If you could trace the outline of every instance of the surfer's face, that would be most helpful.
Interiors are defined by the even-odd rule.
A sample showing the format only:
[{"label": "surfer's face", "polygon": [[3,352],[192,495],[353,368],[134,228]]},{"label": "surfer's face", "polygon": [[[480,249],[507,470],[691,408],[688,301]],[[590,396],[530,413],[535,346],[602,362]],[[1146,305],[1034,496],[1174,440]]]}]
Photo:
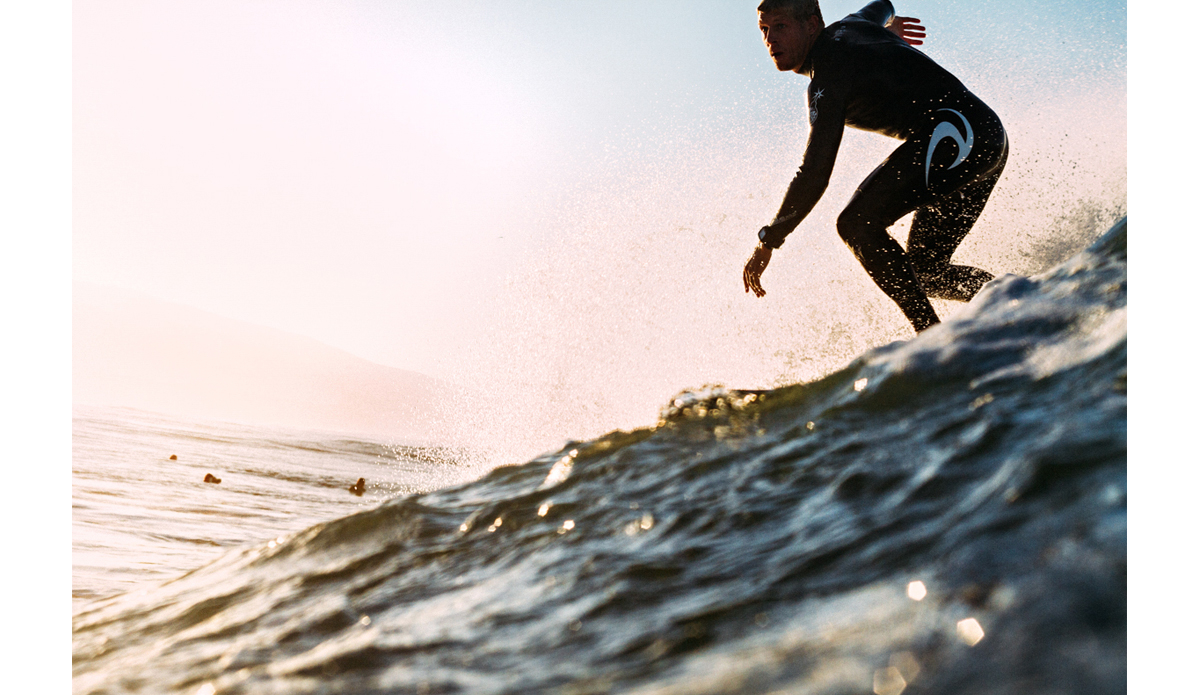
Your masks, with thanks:
[{"label": "surfer's face", "polygon": [[791,14],[780,11],[759,13],[759,26],[765,43],[778,70],[783,71],[796,71],[801,68],[817,36],[821,30],[821,22],[815,15],[802,22],[795,19]]}]

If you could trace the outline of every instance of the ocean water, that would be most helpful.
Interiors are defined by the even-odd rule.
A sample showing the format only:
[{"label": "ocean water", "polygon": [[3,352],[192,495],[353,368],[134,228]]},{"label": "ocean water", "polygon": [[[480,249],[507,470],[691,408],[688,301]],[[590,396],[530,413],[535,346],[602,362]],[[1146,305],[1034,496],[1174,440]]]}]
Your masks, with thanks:
[{"label": "ocean water", "polygon": [[[75,434],[76,472],[76,567],[73,645],[75,693],[831,693],[1123,693],[1126,689],[1126,222],[1122,220],[1092,246],[1040,276],[998,278],[955,317],[915,338],[876,348],[820,380],[754,394],[709,386],[680,394],[664,406],[658,423],[584,442],[482,475],[451,452],[426,453],[361,441],[308,439],[200,427],[111,412],[78,414]],[[343,489],[360,475],[376,485],[360,500]],[[196,483],[210,470],[224,481],[219,486]]]},{"label": "ocean water", "polygon": [[[429,446],[404,446],[334,434],[184,420],[134,409],[76,406],[72,423],[73,491],[73,605],[161,583],[219,557],[227,549],[299,531],[315,524],[366,509],[399,495],[422,492],[477,478],[483,470],[461,451]],[[367,479],[364,494],[357,498],[346,489],[360,477]],[[218,484],[203,483],[208,473],[222,481]]]}]

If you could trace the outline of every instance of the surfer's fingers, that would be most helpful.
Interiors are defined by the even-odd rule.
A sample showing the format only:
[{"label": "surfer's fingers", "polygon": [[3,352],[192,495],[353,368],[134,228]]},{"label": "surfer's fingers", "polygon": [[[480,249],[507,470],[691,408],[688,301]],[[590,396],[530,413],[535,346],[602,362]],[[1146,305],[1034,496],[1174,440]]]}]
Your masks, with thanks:
[{"label": "surfer's fingers", "polygon": [[747,260],[743,270],[743,282],[745,291],[749,292],[753,290],[757,282],[754,256]]},{"label": "surfer's fingers", "polygon": [[887,27],[909,44],[915,46],[924,44],[922,40],[926,35],[924,27],[917,18],[896,16],[893,20]]}]

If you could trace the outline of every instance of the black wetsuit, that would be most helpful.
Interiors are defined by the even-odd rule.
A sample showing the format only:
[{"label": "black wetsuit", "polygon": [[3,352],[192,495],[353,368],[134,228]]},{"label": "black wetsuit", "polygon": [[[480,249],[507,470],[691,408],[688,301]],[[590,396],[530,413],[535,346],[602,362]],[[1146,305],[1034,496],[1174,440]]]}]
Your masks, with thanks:
[{"label": "black wetsuit", "polygon": [[[896,303],[918,331],[938,321],[928,297],[967,301],[993,276],[978,268],[949,264],[952,254],[975,223],[1003,169],[1009,151],[1006,134],[997,115],[954,76],[885,27],[895,13],[889,0],[875,0],[863,9],[823,29],[799,72],[812,78],[808,93],[810,134],[803,161],[772,224],[760,230],[760,241],[776,249],[812,209],[827,187],[845,126],[875,132],[906,141],[862,182],[836,223],[839,233],[877,285]],[[915,209],[906,251],[886,233],[889,225]]]}]

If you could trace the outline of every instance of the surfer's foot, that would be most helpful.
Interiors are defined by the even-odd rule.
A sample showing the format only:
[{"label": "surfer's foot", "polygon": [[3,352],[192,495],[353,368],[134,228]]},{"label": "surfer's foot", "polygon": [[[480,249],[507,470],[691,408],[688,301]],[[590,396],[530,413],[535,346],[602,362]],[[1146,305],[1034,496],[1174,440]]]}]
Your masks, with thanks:
[{"label": "surfer's foot", "polygon": [[940,322],[936,315],[929,319],[924,319],[920,320],[910,319],[915,331],[919,333]]},{"label": "surfer's foot", "polygon": [[918,333],[939,322],[939,319],[932,305],[925,296],[910,296],[896,302],[899,307]]}]

